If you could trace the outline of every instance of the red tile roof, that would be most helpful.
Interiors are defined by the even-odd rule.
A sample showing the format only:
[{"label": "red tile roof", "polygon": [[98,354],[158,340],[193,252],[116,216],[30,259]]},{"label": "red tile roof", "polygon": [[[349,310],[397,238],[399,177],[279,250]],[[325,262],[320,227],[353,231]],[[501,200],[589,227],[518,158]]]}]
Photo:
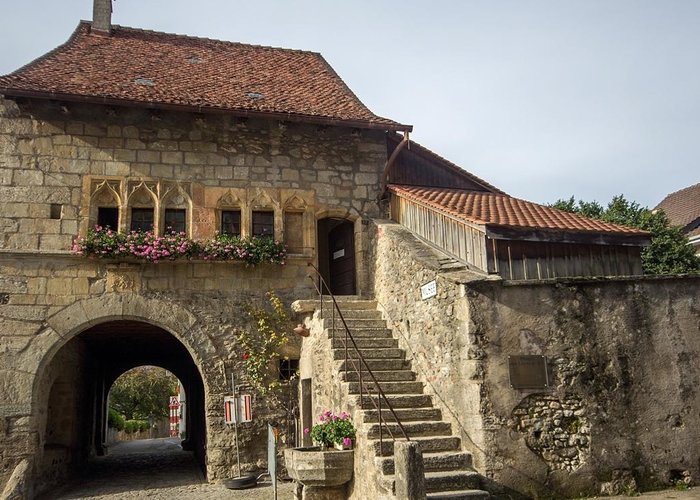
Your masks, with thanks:
[{"label": "red tile roof", "polygon": [[496,226],[520,229],[548,230],[566,232],[617,234],[635,236],[648,236],[647,232],[619,225],[588,218],[508,196],[504,194],[441,188],[390,185],[389,190],[408,199],[424,204],[470,223],[487,226]]},{"label": "red tile roof", "polygon": [[700,183],[698,183],[675,192],[668,195],[655,207],[664,211],[673,225],[680,226],[693,235],[700,234],[697,227],[700,227]]},{"label": "red tile roof", "polygon": [[401,124],[375,115],[365,107],[328,64],[319,53],[250,45],[114,26],[110,36],[91,32],[89,22],[82,21],[66,43],[9,75],[0,77],[0,94],[119,104],[124,104],[187,110],[228,112],[241,115],[262,115],[284,119],[389,130],[410,130],[411,126]]}]

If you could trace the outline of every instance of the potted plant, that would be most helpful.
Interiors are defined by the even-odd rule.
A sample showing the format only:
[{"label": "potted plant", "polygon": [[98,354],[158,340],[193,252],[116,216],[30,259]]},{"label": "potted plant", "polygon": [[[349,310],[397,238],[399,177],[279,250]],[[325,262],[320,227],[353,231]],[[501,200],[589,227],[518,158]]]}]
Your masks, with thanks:
[{"label": "potted plant", "polygon": [[[310,499],[315,493],[326,499],[346,499],[345,484],[352,478],[354,461],[354,450],[348,448],[352,446],[356,432],[349,415],[345,412],[336,415],[328,409],[320,416],[318,424],[314,425],[312,429],[305,429],[304,433],[309,433],[316,446],[311,448],[298,448],[285,450],[285,461],[290,477],[302,485],[304,492]],[[347,449],[334,449],[336,445],[341,448]]]},{"label": "potted plant", "polygon": [[[338,449],[351,449],[355,438],[356,432],[353,424],[348,413],[344,411],[337,415],[327,409],[319,418],[320,423],[313,426],[309,433],[313,442],[322,449],[326,448],[335,447]],[[310,431],[306,428],[305,433]]]}]

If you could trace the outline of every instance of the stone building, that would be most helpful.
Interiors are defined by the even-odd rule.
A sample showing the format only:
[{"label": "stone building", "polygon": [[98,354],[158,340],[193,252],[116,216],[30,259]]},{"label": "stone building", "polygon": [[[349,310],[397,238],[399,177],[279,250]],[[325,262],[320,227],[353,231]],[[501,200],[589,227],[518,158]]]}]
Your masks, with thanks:
[{"label": "stone building", "polygon": [[[308,265],[314,263],[334,294],[352,296],[342,303],[358,323],[353,327],[385,390],[392,393],[412,438],[424,443],[427,485],[434,491],[488,490],[523,495],[566,490],[566,478],[598,486],[611,471],[624,469],[619,453],[602,454],[592,446],[600,423],[593,408],[608,408],[593,390],[578,396],[588,379],[598,383],[598,374],[585,372],[590,360],[605,368],[605,390],[646,355],[628,335],[645,335],[651,340],[668,325],[649,315],[666,305],[649,284],[626,277],[593,285],[551,283],[566,276],[627,276],[639,273],[639,251],[648,234],[583,218],[515,199],[408,139],[412,127],[373,115],[353,94],[319,54],[160,33],[111,25],[109,0],[96,0],[94,22],[81,22],[67,43],[0,80],[0,486],[9,494],[32,496],[64,480],[92,455],[105,453],[106,405],[110,384],[127,369],[146,364],[167,368],[181,380],[187,396],[187,440],[211,482],[232,476],[236,453],[233,432],[224,423],[223,397],[230,393],[230,376],[245,377],[243,352],[234,332],[250,328],[244,309],[273,289],[302,315],[318,307]],[[327,405],[351,409],[360,429],[353,497],[392,496],[392,449],[376,442],[376,416],[355,397],[360,389],[319,311],[308,315],[312,336],[279,354],[301,359],[303,421]],[[248,266],[236,260],[105,258],[79,256],[70,248],[96,224],[124,233],[142,228],[164,237],[172,227],[189,240],[209,242],[218,234],[277,239],[287,244],[286,262]],[[696,281],[668,281],[660,288],[673,299],[674,337],[657,369],[669,368],[668,359],[679,359],[686,371],[680,395],[666,387],[672,402],[680,462],[666,459],[662,471],[687,470],[697,475],[697,451],[687,449],[697,423],[698,399],[692,388],[700,369],[689,361],[698,355],[697,340],[686,339],[698,321]],[[503,379],[504,360],[514,352],[541,355],[557,366],[560,389],[513,391]],[[241,455],[246,469],[265,469],[265,425],[282,411],[258,394],[253,402],[254,422],[241,425]],[[530,427],[555,420],[556,413],[542,408],[562,403],[578,419],[555,437],[532,441]],[[589,327],[608,340],[579,351],[568,330],[584,338]],[[647,374],[624,378],[629,387],[656,388]],[[419,288],[435,280],[435,296],[421,301]],[[655,463],[649,451],[637,453],[636,467]],[[539,464],[526,482],[519,475],[532,459]],[[600,297],[613,300],[620,310],[598,304]],[[647,419],[657,425],[659,401]]]}]

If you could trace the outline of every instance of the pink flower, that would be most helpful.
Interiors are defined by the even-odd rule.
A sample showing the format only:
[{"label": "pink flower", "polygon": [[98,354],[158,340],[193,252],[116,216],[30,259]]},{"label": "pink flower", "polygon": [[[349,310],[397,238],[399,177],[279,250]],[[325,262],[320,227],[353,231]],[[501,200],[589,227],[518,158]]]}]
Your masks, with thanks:
[{"label": "pink flower", "polygon": [[352,439],[348,437],[344,437],[346,438],[343,438],[343,445],[346,446],[351,446],[352,444]]},{"label": "pink flower", "polygon": [[304,428],[303,432],[305,433],[303,434],[308,434],[310,433],[310,429],[308,428]]}]

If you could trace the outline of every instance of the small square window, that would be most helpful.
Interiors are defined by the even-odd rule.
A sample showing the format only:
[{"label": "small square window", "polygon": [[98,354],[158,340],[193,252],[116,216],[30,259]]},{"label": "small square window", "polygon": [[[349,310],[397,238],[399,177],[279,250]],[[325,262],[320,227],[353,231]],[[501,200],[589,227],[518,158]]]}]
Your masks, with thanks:
[{"label": "small square window", "polygon": [[299,359],[279,359],[279,380],[290,380],[294,377],[298,375],[299,369]]},{"label": "small square window", "polygon": [[118,230],[118,225],[119,209],[115,207],[98,207],[98,211],[97,224],[104,228],[110,228],[114,230]]},{"label": "small square window", "polygon": [[221,233],[229,235],[240,236],[241,232],[241,214],[240,210],[224,210],[221,214]]},{"label": "small square window", "polygon": [[179,232],[186,232],[186,209],[166,209],[165,211],[164,228],[166,232],[172,231]]},{"label": "small square window", "polygon": [[154,218],[154,210],[151,208],[132,208],[131,213],[131,231],[139,231],[148,232],[153,230]]},{"label": "small square window", "polygon": [[50,207],[50,219],[61,219],[62,217],[62,204],[51,204]]},{"label": "small square window", "polygon": [[270,211],[254,211],[252,215],[252,236],[261,236],[274,237],[274,212]]}]

